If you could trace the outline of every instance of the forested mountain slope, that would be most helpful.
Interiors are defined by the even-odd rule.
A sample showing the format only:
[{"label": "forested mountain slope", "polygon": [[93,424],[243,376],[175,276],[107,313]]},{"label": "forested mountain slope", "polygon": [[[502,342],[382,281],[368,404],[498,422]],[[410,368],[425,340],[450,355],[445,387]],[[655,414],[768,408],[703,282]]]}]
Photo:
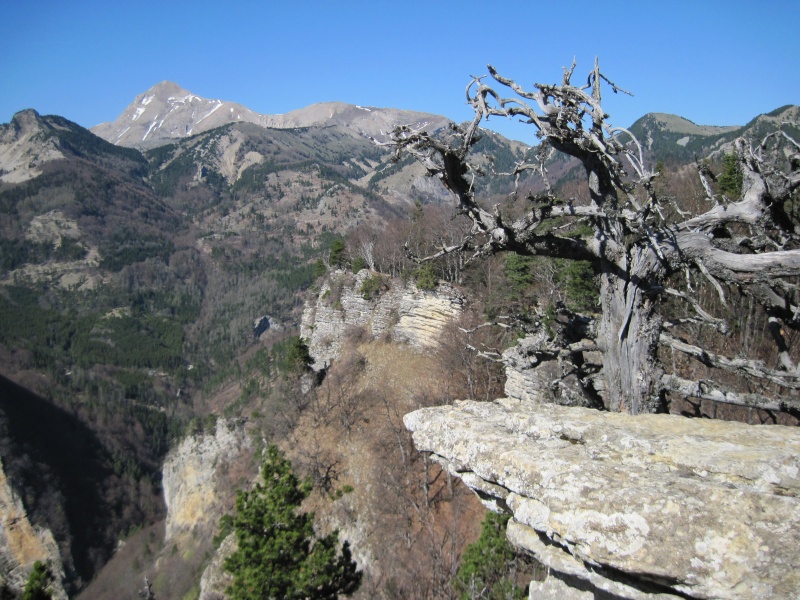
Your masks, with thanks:
[{"label": "forested mountain slope", "polygon": [[[284,415],[286,405],[302,397],[285,374],[291,336],[297,333],[305,290],[330,267],[357,270],[365,266],[427,287],[442,279],[459,287],[469,300],[462,332],[448,347],[451,372],[485,373],[462,393],[484,397],[501,385],[496,371],[476,364],[476,351],[493,356],[509,346],[517,332],[494,334],[472,328],[503,315],[534,322],[559,302],[591,303],[592,274],[555,263],[538,264],[492,259],[468,266],[457,254],[420,266],[409,259],[403,244],[419,256],[453,243],[469,227],[462,218],[451,218],[448,193],[412,159],[393,162],[389,147],[377,146],[365,136],[410,116],[404,112],[380,113],[357,107],[320,105],[276,129],[240,119],[213,129],[185,131],[168,143],[139,150],[113,145],[63,118],[24,111],[0,129],[0,371],[7,382],[1,407],[4,423],[24,423],[34,405],[44,414],[64,415],[63,455],[69,452],[69,431],[80,431],[93,497],[83,502],[94,521],[88,526],[75,515],[73,494],[60,479],[58,459],[37,450],[43,440],[11,437],[0,455],[16,487],[31,490],[25,508],[53,530],[61,547],[71,594],[83,588],[112,554],[117,541],[164,517],[160,483],[162,461],[169,447],[188,432],[202,430],[206,417]],[[499,176],[531,153],[525,146],[486,131],[476,147],[485,176],[474,183],[487,206],[498,202],[505,215],[521,214],[530,200],[510,197],[514,178]],[[702,155],[721,148],[729,133],[680,131],[663,118],[647,133],[654,159],[685,160],[663,148],[689,149]],[[585,194],[570,162],[551,155],[546,162],[556,190],[567,198]],[[679,162],[656,183],[666,190],[687,189],[699,201],[691,168]],[[754,119],[754,129],[797,122],[796,106]],[[733,303],[729,310],[740,313],[742,330],[759,329],[746,306]],[[264,434],[284,440],[292,429],[274,420]],[[446,120],[429,119],[425,127],[447,136]],[[518,189],[541,192],[541,184],[523,176]],[[38,491],[27,483],[36,471],[48,473]],[[723,167],[713,156],[708,167],[719,173]]]},{"label": "forested mountain slope", "polygon": [[[388,151],[340,127],[278,130],[237,123],[146,153],[112,145],[65,119],[24,111],[0,131],[3,180],[0,186],[2,286],[0,293],[2,375],[23,387],[5,395],[14,406],[33,406],[24,400],[29,391],[54,410],[65,410],[93,434],[86,439],[99,460],[94,483],[100,491],[96,502],[85,503],[105,524],[91,541],[74,547],[75,557],[68,557],[74,526],[52,515],[69,514],[57,477],[43,478],[42,498],[55,498],[52,508],[36,509],[36,496],[28,498],[41,524],[51,526],[63,548],[70,590],[79,589],[109,557],[117,538],[164,515],[159,499],[160,463],[171,440],[179,439],[193,416],[223,409],[214,394],[240,386],[240,359],[260,346],[258,335],[270,346],[292,332],[300,314],[300,292],[311,284],[316,259],[324,257],[336,235],[358,222],[378,225],[403,213],[414,200],[437,200],[424,192],[427,182],[413,165],[392,166]],[[398,182],[390,195],[378,184],[389,176]],[[3,463],[13,466],[18,455],[7,445]],[[99,498],[117,498],[118,509],[111,510]],[[227,401],[228,414],[241,410]],[[15,485],[27,485],[14,474]]]}]

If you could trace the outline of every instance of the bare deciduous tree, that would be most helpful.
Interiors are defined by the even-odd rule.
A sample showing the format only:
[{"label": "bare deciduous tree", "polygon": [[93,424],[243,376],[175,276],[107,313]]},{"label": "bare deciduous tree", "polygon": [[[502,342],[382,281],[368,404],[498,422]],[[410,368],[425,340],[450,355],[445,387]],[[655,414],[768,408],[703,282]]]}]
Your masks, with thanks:
[{"label": "bare deciduous tree", "polygon": [[[603,75],[596,63],[585,85],[572,85],[574,62],[557,85],[536,84],[531,92],[489,67],[491,77],[514,95],[507,98],[476,76],[467,87],[467,99],[476,112],[473,121],[463,126],[454,126],[448,135],[438,136],[400,126],[391,134],[397,153],[409,152],[456,197],[458,212],[472,220],[471,234],[421,261],[459,250],[473,258],[504,252],[590,261],[600,282],[600,313],[582,321],[580,341],[559,345],[557,338],[539,350],[567,357],[589,352],[602,354],[602,369],[581,379],[582,390],[610,410],[638,413],[662,410],[666,393],[770,409],[797,412],[800,402],[790,394],[800,386],[800,372],[786,349],[782,331],[800,329],[800,297],[792,277],[800,274],[800,231],[788,208],[800,183],[800,145],[783,132],[772,133],[756,144],[740,138],[734,148],[743,179],[742,197],[734,200],[713,192],[703,168],[699,170],[711,209],[689,216],[659,200],[653,187],[654,172],[646,168],[641,146],[628,131],[611,126],[601,104],[601,85],[607,85],[615,92],[625,92]],[[727,324],[703,307],[689,285],[675,289],[669,280],[682,273],[708,281],[724,305],[726,289],[747,295],[767,311],[776,343],[776,366],[770,367],[764,361],[713,354],[670,333],[675,324],[659,311],[665,297],[681,300],[693,311],[689,319],[725,333]],[[470,160],[471,150],[480,137],[480,123],[491,116],[516,117],[536,128],[542,143],[537,152],[540,160],[517,164],[511,176],[535,169],[545,178],[545,193],[529,196],[530,206],[520,218],[506,220],[498,204],[488,211],[477,201],[474,180],[481,172]],[[691,380],[667,371],[657,352],[664,346],[711,366],[773,384],[785,392],[776,396],[725,389],[713,381]],[[550,148],[576,158],[584,168],[591,199],[588,203],[557,199],[547,184],[543,158]],[[557,218],[562,222],[582,222],[590,227],[591,235],[566,235],[564,228],[551,225]]]}]

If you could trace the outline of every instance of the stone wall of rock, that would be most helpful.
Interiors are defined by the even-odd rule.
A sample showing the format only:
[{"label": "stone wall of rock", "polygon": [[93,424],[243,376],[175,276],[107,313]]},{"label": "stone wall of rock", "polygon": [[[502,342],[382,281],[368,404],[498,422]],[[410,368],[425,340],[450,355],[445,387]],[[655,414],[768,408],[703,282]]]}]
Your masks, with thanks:
[{"label": "stone wall of rock", "polygon": [[488,506],[514,514],[507,531],[511,543],[531,553],[551,570],[549,578],[532,584],[531,598],[795,598],[800,594],[798,555],[800,541],[800,430],[778,426],[757,426],[668,415],[629,415],[505,398],[491,403],[457,402],[453,405],[418,410],[404,417],[419,450],[433,453],[433,457],[477,492]]},{"label": "stone wall of rock", "polygon": [[[316,300],[307,301],[302,319],[301,337],[307,341],[315,370],[324,368],[339,355],[345,337],[351,328],[363,327],[374,339],[387,334],[396,342],[406,343],[421,349],[435,345],[439,334],[445,325],[459,316],[463,305],[463,296],[448,284],[441,282],[435,291],[420,291],[412,281],[405,283],[398,279],[392,279],[364,268],[356,274],[339,271],[333,271],[322,285]],[[371,299],[366,299],[361,291],[365,281],[377,277],[383,277],[383,284]]]},{"label": "stone wall of rock", "polygon": [[51,572],[56,577],[52,588],[54,600],[66,600],[67,596],[61,582],[64,574],[58,547],[50,530],[31,525],[21,499],[12,489],[0,464],[0,587],[5,584],[12,590],[20,594],[24,588],[34,563],[38,561],[49,563]]},{"label": "stone wall of rock", "polygon": [[163,487],[167,512],[165,541],[167,542],[179,533],[198,529],[215,531],[220,516],[231,509],[233,496],[240,479],[249,480],[252,474],[246,469],[242,471],[243,465],[249,467],[254,445],[242,426],[231,420],[217,419],[215,432],[189,436],[167,456],[163,468]]}]

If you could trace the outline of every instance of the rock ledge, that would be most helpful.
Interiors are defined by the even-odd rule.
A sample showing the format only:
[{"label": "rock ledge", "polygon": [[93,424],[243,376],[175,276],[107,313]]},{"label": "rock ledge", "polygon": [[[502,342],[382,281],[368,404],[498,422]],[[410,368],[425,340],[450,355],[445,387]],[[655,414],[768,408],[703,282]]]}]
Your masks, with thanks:
[{"label": "rock ledge", "polygon": [[432,452],[435,459],[473,488],[489,507],[514,514],[507,533],[513,544],[526,550],[551,569],[547,582],[532,584],[531,597],[547,597],[548,588],[563,597],[672,598],[757,598],[796,597],[800,590],[800,571],[797,567],[800,544],[800,432],[792,427],[756,426],[667,415],[628,415],[504,398],[491,403],[457,402],[452,406],[419,409],[403,419],[419,450]]}]

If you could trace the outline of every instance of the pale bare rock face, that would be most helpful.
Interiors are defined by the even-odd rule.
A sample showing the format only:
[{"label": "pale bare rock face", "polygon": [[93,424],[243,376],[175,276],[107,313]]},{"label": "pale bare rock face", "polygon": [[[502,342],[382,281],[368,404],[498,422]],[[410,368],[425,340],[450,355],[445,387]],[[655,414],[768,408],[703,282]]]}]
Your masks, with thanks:
[{"label": "pale bare rock face", "polygon": [[420,409],[404,417],[418,450],[433,452],[433,458],[475,490],[490,507],[514,514],[508,529],[509,540],[548,566],[560,582],[535,584],[544,590],[567,584],[576,598],[579,591],[605,592],[619,598],[795,598],[800,591],[797,552],[800,544],[800,433],[796,428],[752,425],[666,415],[630,415],[503,398],[492,403],[458,402],[451,406]]},{"label": "pale bare rock face", "polygon": [[229,485],[227,477],[239,462],[248,463],[252,453],[251,442],[244,430],[228,420],[217,419],[215,433],[201,434],[187,437],[177,448],[168,455],[163,468],[163,485],[167,513],[165,542],[179,534],[199,529],[214,529],[219,518],[228,508],[225,503],[231,501],[234,486]]},{"label": "pale bare rock face", "polygon": [[41,166],[49,162],[65,157],[56,146],[53,138],[47,137],[41,125],[38,114],[35,110],[28,109],[15,114],[10,124],[0,126],[0,181],[8,183],[21,183],[34,178],[42,174]]},{"label": "pale bare rock face", "polygon": [[199,600],[226,600],[226,590],[233,582],[233,576],[224,570],[224,559],[236,551],[237,546],[237,542],[235,533],[230,533],[222,542],[203,573],[200,580],[200,589]]},{"label": "pale bare rock face", "polygon": [[202,98],[169,81],[163,81],[137,97],[114,122],[100,124],[90,129],[94,134],[116,145],[144,148],[157,146],[173,139],[186,137],[221,126],[228,123],[238,122],[266,124],[262,116],[236,103]]},{"label": "pale bare rock face", "polygon": [[37,561],[50,564],[50,569],[55,578],[53,585],[53,599],[58,600],[66,600],[67,596],[61,583],[64,574],[58,547],[50,530],[32,525],[23,506],[21,498],[12,490],[0,464],[0,585],[7,584],[11,589],[21,592],[24,588],[33,564]]},{"label": "pale bare rock face", "polygon": [[301,326],[301,337],[307,340],[310,353],[314,360],[312,367],[316,370],[324,368],[339,356],[348,329],[355,327],[366,327],[374,339],[388,333],[397,342],[406,343],[420,351],[435,346],[442,329],[460,315],[464,299],[451,285],[442,282],[435,291],[420,291],[413,282],[404,283],[386,276],[383,288],[374,298],[366,299],[360,291],[365,280],[380,274],[364,269],[353,275],[340,271],[334,271],[320,289],[317,299],[306,303]]}]

